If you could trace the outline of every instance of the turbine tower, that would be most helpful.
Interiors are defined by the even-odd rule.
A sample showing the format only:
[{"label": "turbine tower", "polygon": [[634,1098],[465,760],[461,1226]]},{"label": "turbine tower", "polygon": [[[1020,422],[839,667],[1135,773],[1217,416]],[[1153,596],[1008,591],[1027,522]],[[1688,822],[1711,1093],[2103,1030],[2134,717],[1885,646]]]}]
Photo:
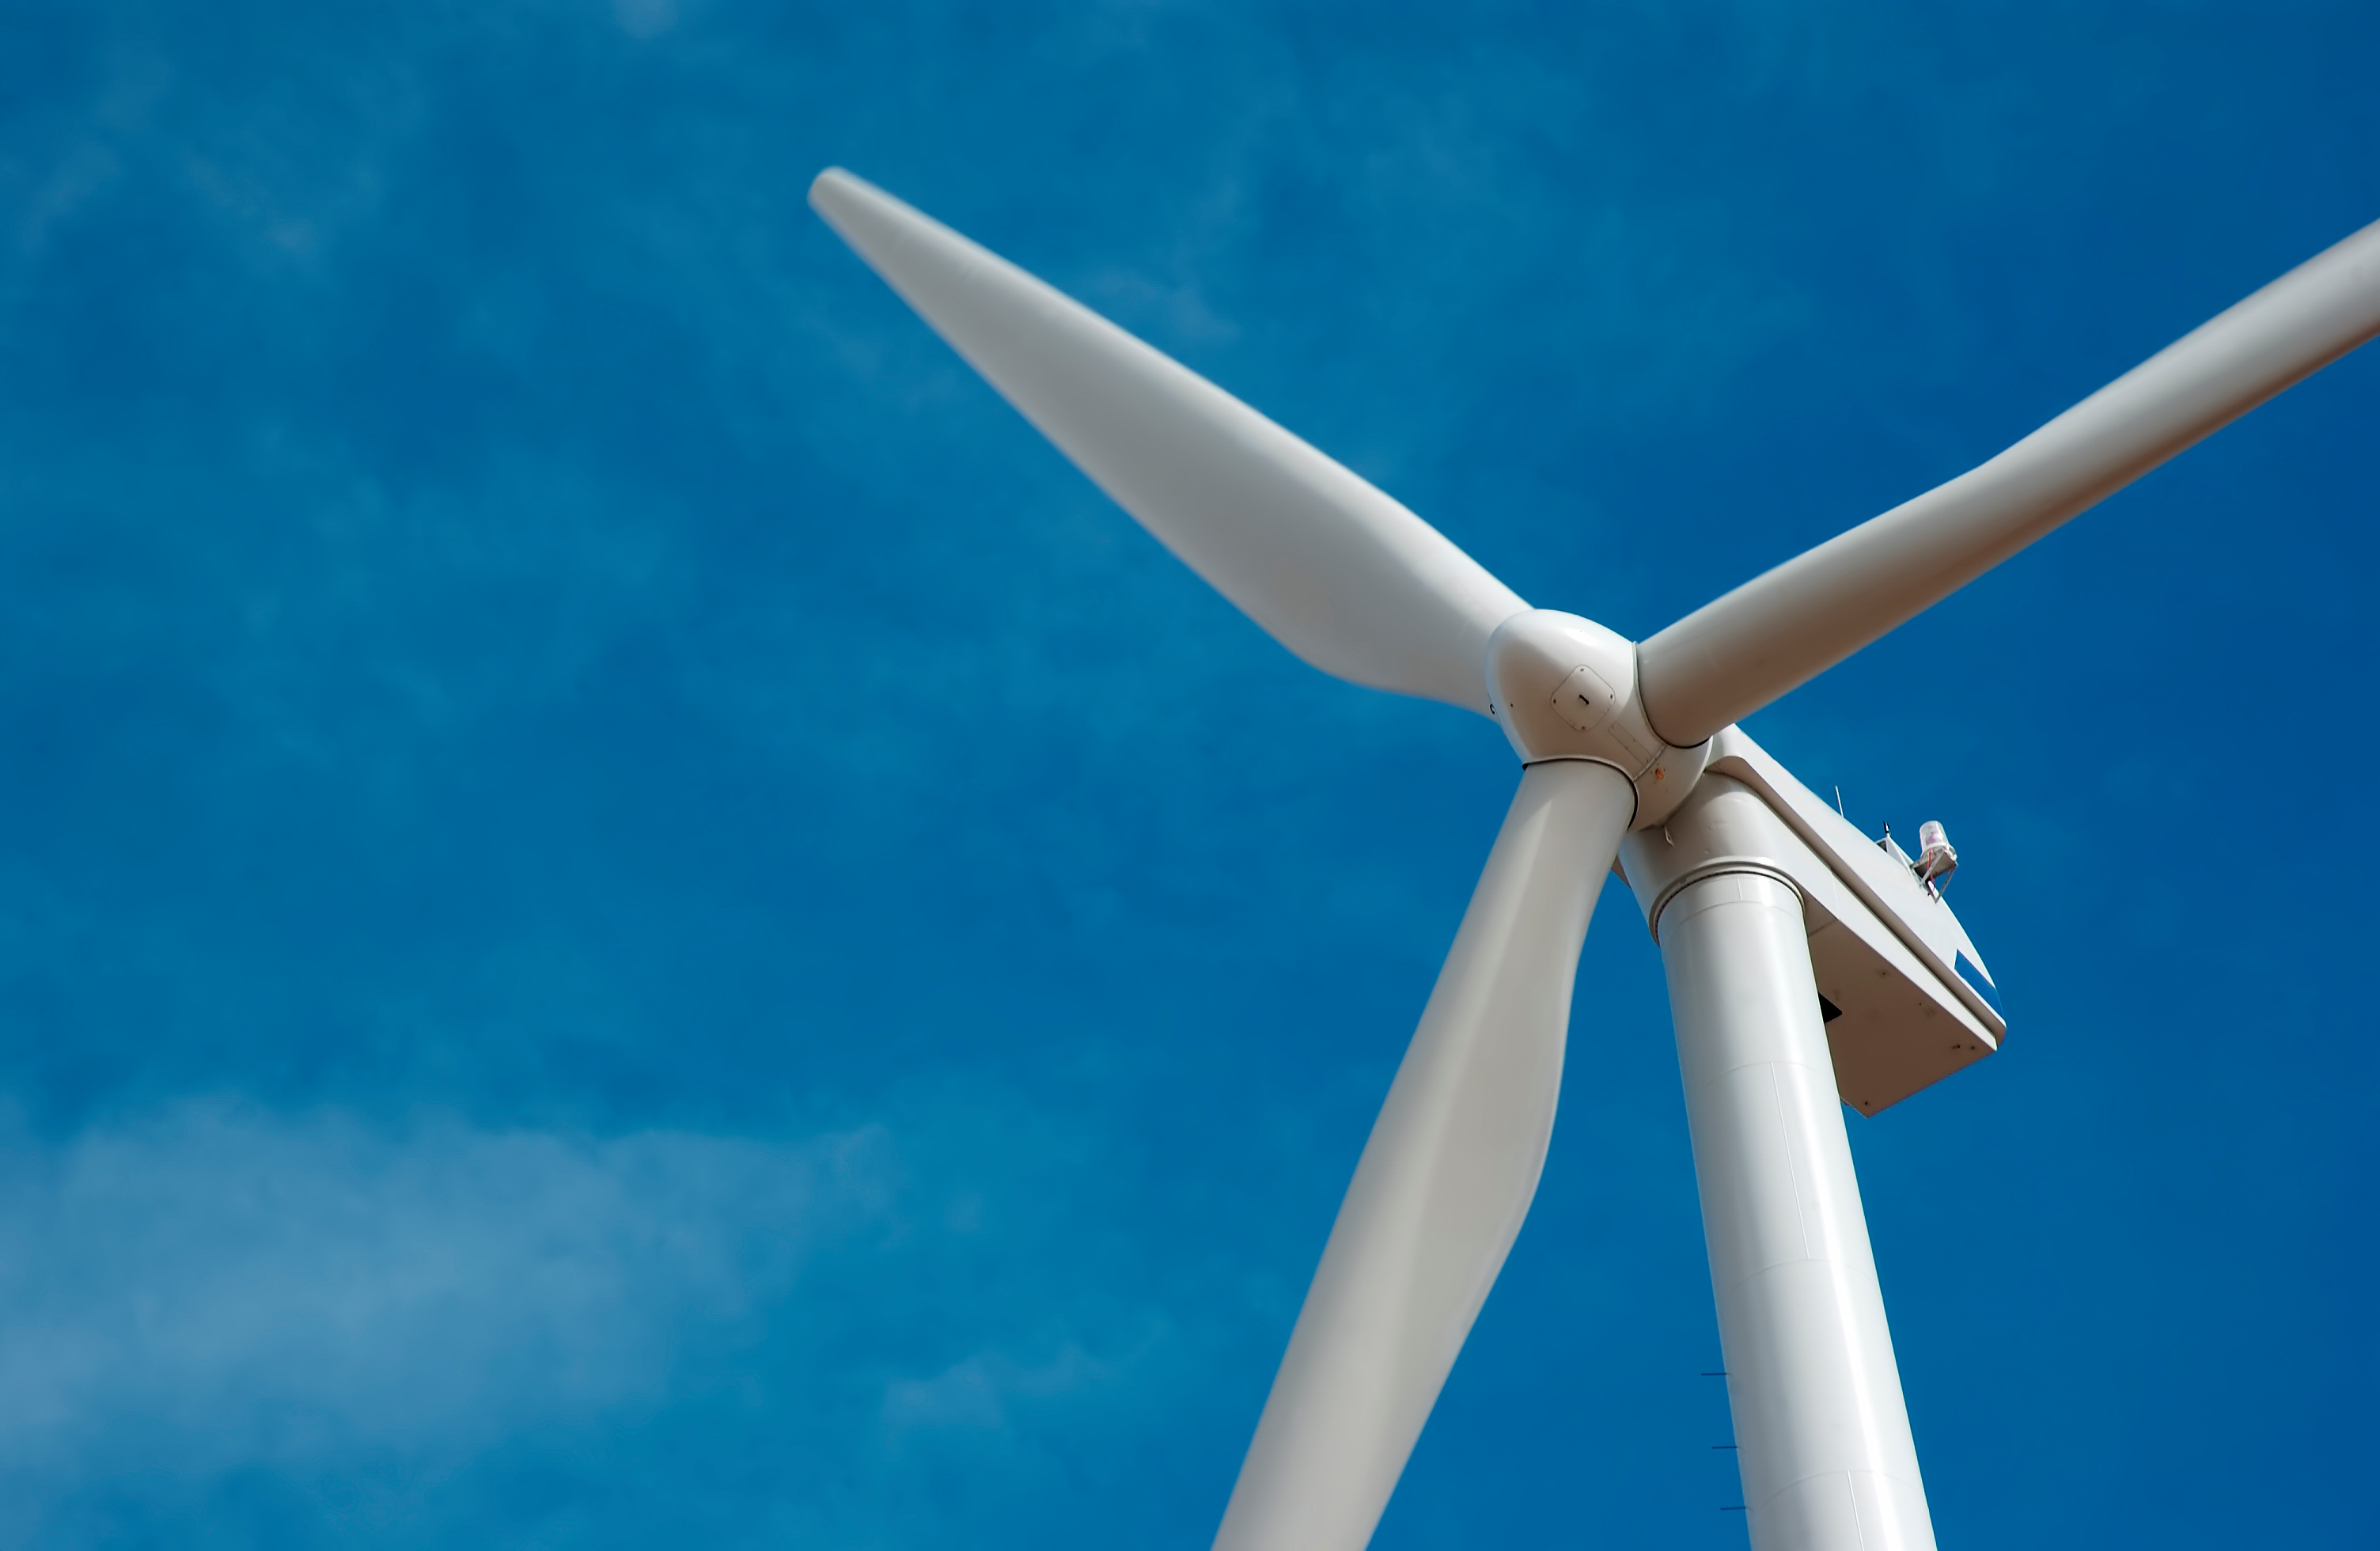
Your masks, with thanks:
[{"label": "turbine tower", "polygon": [[1520,786],[1343,1200],[1216,1536],[1218,1551],[1353,1551],[1366,1545],[1529,1208],[1549,1141],[1579,953],[1606,875],[1621,874],[1658,943],[1669,985],[1752,1542],[1758,1551],[1926,1551],[1935,1542],[1845,1131],[1844,1104],[1869,1115],[1997,1049],[2008,1031],[1992,979],[1937,888],[1956,856],[1934,825],[1918,859],[1864,836],[1734,725],[2252,407],[2380,333],[2380,223],[2365,227],[2236,305],[1981,466],[1774,568],[1638,643],[1577,615],[1531,607],[1421,518],[1284,429],[1027,273],[848,173],[830,168],[811,187],[813,208],[979,373],[1160,542],[1295,655],[1351,682],[1449,703],[1496,720],[1522,763]]}]

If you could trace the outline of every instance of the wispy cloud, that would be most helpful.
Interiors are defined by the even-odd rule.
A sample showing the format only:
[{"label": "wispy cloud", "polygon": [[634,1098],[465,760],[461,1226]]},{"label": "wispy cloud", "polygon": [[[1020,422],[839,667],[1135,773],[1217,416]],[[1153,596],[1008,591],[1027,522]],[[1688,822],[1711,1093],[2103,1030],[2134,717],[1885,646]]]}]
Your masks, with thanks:
[{"label": "wispy cloud", "polygon": [[[90,1540],[91,1506],[189,1522],[252,1523],[252,1509],[217,1501],[239,1483],[270,1483],[325,1530],[375,1496],[409,1538],[435,1537],[443,1513],[559,1533],[607,1494],[625,1526],[668,1522],[694,1497],[723,1489],[743,1534],[783,1517],[863,1538],[889,1522],[950,1531],[919,1494],[947,1471],[993,1469],[977,1501],[1013,1494],[1168,1414],[1189,1366],[1169,1315],[1070,1278],[1062,1246],[1081,1230],[1032,1206],[1076,1143],[1024,1113],[991,1128],[924,1100],[899,1125],[867,1123],[783,1139],[650,1129],[606,1138],[431,1116],[391,1126],[336,1109],[289,1115],[217,1097],[103,1123],[55,1142],[12,1123],[0,1139],[0,1544]],[[658,1460],[623,1479],[603,1440],[681,1426],[703,1417],[710,1464],[689,1474]],[[472,1482],[518,1482],[526,1471],[575,1483],[548,1507],[480,1504]],[[759,1492],[739,1473],[765,1455],[773,1483]],[[423,1518],[423,1491],[445,1506]]]},{"label": "wispy cloud", "polygon": [[690,1352],[747,1342],[820,1242],[881,1218],[892,1205],[888,1137],[869,1128],[791,1144],[652,1131],[600,1142],[438,1121],[395,1134],[334,1113],[292,1120],[206,1102],[87,1133],[54,1153],[21,1136],[10,1140],[0,1224],[0,1465],[19,1468],[112,1454],[128,1436],[147,1462],[197,1469],[319,1460],[362,1443],[468,1451],[526,1424],[662,1400]]},{"label": "wispy cloud", "polygon": [[676,25],[679,16],[676,0],[614,0],[613,12],[616,20],[623,31],[635,38],[651,38],[668,30]]}]

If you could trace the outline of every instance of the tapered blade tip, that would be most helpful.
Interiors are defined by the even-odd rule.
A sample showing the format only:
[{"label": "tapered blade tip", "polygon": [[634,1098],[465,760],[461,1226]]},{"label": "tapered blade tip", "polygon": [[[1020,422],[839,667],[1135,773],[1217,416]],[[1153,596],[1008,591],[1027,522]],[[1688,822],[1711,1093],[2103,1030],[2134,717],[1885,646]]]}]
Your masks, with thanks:
[{"label": "tapered blade tip", "polygon": [[809,187],[808,197],[809,204],[822,215],[831,215],[836,207],[845,205],[873,189],[867,184],[839,166],[830,166],[818,174]]}]

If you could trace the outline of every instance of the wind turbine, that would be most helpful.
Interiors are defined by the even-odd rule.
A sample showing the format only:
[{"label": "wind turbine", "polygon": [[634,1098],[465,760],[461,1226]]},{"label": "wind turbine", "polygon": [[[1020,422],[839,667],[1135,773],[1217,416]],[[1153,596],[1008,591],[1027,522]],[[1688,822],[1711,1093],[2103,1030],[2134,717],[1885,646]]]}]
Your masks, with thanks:
[{"label": "wind turbine", "polygon": [[1415,514],[1287,430],[1034,277],[848,173],[830,168],[810,188],[812,206],[963,357],[1160,541],[1296,656],[1352,682],[1460,706],[1497,721],[1523,764],[1520,786],[1343,1200],[1214,1542],[1229,1551],[1351,1551],[1366,1544],[1533,1198],[1550,1135],[1578,955],[1607,871],[1623,877],[1658,942],[1669,985],[1751,1536],[1759,1551],[1911,1551],[1935,1543],[1842,1119],[1842,1104],[1870,1114],[1996,1050],[2008,1031],[1992,979],[1937,886],[1956,857],[1934,824],[1917,858],[1864,835],[1733,726],[2199,440],[2380,333],[2380,222],[2363,228],[2240,302],[1976,468],[1790,560],[1637,643],[1580,616],[1531,607]]}]

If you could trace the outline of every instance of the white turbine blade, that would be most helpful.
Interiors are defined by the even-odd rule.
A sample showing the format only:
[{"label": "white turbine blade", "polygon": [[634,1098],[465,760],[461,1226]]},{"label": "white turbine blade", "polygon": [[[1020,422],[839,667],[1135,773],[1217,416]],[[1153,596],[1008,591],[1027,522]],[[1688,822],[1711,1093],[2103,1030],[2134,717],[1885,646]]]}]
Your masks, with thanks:
[{"label": "white turbine blade", "polygon": [[1673,745],[1689,747],[1810,679],[2175,454],[2380,333],[2380,224],[2375,222],[2260,290],[1978,467],[1791,560],[1676,622],[1639,645],[1641,695],[1654,728]]},{"label": "white turbine blade", "polygon": [[814,180],[809,200],[824,219],[1002,395],[1174,554],[1298,657],[1343,679],[1488,712],[1483,673],[1486,642],[1498,624],[1527,605],[1467,555],[1403,506],[1260,414],[1014,265],[844,171],[831,168]]},{"label": "white turbine blade", "polygon": [[1215,1541],[1218,1551],[1356,1551],[1366,1543],[1531,1203],[1550,1136],[1577,961],[1593,907],[1635,803],[1629,782],[1610,767],[1576,760],[1529,765],[1342,1204]]}]

